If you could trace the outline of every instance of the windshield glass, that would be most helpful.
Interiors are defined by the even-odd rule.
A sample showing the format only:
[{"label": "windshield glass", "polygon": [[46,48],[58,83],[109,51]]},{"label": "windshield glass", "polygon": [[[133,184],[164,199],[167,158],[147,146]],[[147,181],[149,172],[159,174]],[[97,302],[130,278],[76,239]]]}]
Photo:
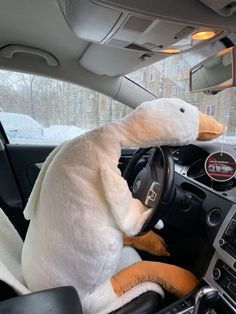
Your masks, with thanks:
[{"label": "windshield glass", "polygon": [[226,126],[226,131],[223,137],[226,143],[232,143],[236,144],[236,106],[235,102],[236,98],[236,88],[229,88],[222,91],[216,95],[207,95],[202,92],[192,93],[189,90],[189,69],[208,57],[206,50],[200,50],[195,53],[188,53],[172,56],[140,70],[130,74],[129,78],[133,80],[159,97],[177,97],[198,107],[202,112],[214,117],[215,118]]}]

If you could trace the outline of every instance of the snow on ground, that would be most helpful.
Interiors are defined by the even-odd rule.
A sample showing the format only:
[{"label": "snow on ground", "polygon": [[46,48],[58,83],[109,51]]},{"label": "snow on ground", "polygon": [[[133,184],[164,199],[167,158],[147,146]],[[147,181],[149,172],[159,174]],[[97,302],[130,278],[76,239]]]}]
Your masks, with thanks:
[{"label": "snow on ground", "polygon": [[82,129],[76,126],[56,125],[51,126],[47,128],[43,128],[43,126],[39,123],[29,116],[24,114],[12,113],[0,112],[0,120],[5,130],[10,143],[27,144],[39,144],[56,145],[61,143],[65,141],[80,135],[84,133],[89,130]]},{"label": "snow on ground", "polygon": [[54,125],[43,129],[43,135],[45,139],[45,141],[50,142],[58,143],[62,143],[63,141],[71,139],[83,134],[88,130],[83,129],[76,126],[55,125]]},{"label": "snow on ground", "polygon": [[42,126],[35,120],[31,117],[25,114],[14,113],[4,112],[0,112],[0,120],[4,126],[5,129],[13,130],[14,129],[36,129],[34,128],[42,129]]}]

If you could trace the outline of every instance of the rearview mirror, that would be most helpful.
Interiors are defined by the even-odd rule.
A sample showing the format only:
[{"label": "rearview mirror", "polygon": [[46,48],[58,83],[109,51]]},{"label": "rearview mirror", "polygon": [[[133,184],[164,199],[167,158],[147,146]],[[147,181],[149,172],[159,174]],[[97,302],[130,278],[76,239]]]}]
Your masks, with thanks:
[{"label": "rearview mirror", "polygon": [[215,55],[203,61],[197,65],[193,67],[190,71],[190,91],[203,91],[214,94],[214,93],[222,90],[229,87],[236,86],[236,51],[235,47],[232,47],[221,51]]}]

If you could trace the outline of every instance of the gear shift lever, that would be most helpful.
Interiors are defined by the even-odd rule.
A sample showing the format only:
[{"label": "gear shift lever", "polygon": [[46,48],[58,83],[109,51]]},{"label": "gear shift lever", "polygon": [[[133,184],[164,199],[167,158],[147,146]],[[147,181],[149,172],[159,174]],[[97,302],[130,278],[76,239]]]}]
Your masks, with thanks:
[{"label": "gear shift lever", "polygon": [[215,288],[211,287],[202,287],[197,293],[195,299],[194,311],[193,314],[208,314],[213,307],[214,304],[217,300],[219,296],[218,292]]}]

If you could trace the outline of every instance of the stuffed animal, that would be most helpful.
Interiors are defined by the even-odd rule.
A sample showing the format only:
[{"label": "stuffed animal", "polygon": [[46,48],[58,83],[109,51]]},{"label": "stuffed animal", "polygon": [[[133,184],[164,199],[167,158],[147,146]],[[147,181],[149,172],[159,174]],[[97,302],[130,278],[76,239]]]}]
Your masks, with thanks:
[{"label": "stuffed animal", "polygon": [[[187,144],[197,139],[204,140],[213,138],[223,133],[223,127],[213,119],[199,112],[197,108],[179,99],[158,99],[150,102],[145,102],[130,114],[119,121],[110,123],[86,133],[59,146],[49,155],[39,175],[24,212],[25,218],[31,220],[23,248],[22,259],[23,272],[28,287],[32,291],[64,285],[71,285],[76,288],[80,296],[84,313],[89,314],[107,313],[120,307],[147,290],[153,290],[163,295],[162,287],[180,296],[190,291],[197,283],[196,277],[188,271],[175,266],[156,262],[142,261],[132,246],[149,250],[152,243],[154,253],[168,255],[163,240],[151,232],[146,237],[132,240],[132,236],[137,235],[150,214],[151,209],[147,209],[139,200],[133,198],[126,182],[121,176],[118,164],[121,153],[121,147],[148,147],[164,145],[180,145]],[[125,234],[125,242],[129,247],[122,243]]]}]

